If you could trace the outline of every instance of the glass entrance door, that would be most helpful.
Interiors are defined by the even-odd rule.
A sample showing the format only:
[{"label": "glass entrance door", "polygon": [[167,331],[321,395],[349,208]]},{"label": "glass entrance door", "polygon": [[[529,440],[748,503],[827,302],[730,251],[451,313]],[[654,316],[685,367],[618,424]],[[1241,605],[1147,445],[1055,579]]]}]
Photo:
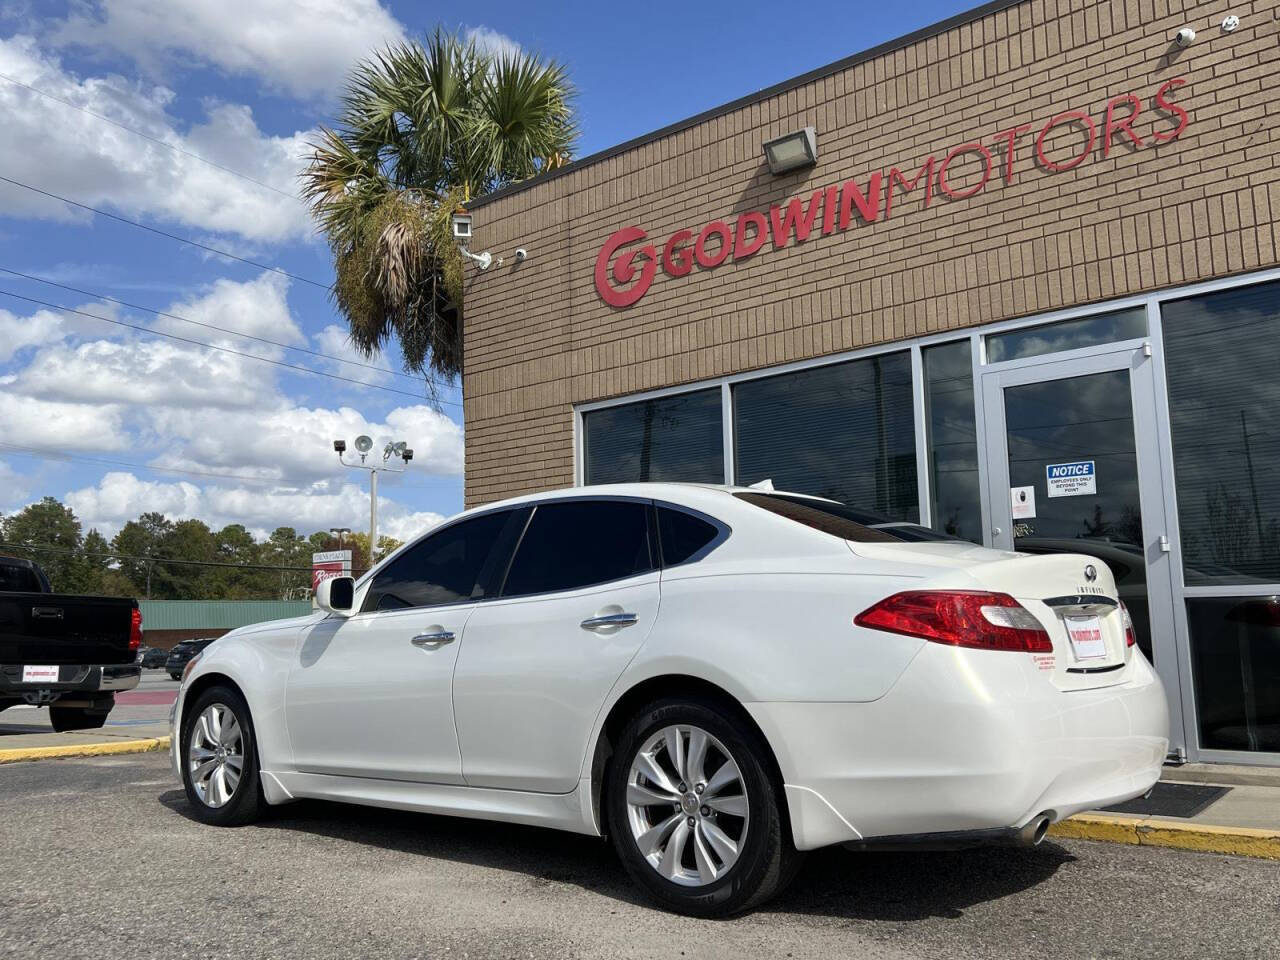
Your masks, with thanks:
[{"label": "glass entrance door", "polygon": [[1183,746],[1169,559],[1157,447],[1153,442],[1155,410],[1151,362],[1142,349],[1128,348],[1082,359],[1022,363],[983,374],[983,401],[988,466],[989,544],[1028,553],[1083,553],[1100,559],[1113,571],[1121,598],[1130,611],[1142,651],[1158,668],[1170,697],[1172,749]]}]

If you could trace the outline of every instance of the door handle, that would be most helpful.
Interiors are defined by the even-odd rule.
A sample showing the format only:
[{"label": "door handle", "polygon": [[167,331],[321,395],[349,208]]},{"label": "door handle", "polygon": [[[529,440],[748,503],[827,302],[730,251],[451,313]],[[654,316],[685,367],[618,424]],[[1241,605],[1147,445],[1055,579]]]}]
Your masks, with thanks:
[{"label": "door handle", "polygon": [[638,621],[638,616],[634,613],[622,612],[589,617],[581,622],[581,627],[588,630],[593,630],[610,627],[619,627],[633,625]]},{"label": "door handle", "polygon": [[415,646],[424,647],[445,644],[455,641],[455,635],[452,631],[444,630],[437,631],[420,634],[413,637],[410,642]]}]

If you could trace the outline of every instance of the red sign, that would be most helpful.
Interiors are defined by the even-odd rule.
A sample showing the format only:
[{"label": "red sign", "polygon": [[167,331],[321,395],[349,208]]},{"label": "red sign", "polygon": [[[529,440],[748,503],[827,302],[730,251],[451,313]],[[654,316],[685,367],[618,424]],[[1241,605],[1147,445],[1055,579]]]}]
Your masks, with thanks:
[{"label": "red sign", "polygon": [[[1187,111],[1167,98],[1171,90],[1187,82],[1181,77],[1167,80],[1152,96],[1153,109],[1160,112],[1155,126],[1136,128],[1145,109],[1144,100],[1133,93],[1114,97],[1105,106],[1100,123],[1086,111],[1071,110],[1054,115],[1029,139],[1033,124],[1023,124],[994,134],[989,144],[976,140],[955,146],[940,159],[930,154],[913,177],[896,168],[870,174],[864,186],[855,179],[814,191],[806,203],[799,196],[783,206],[741,213],[732,226],[725,220],[714,220],[695,234],[691,229],[676,230],[659,248],[639,226],[624,227],[610,236],[598,253],[594,272],[595,288],[606,303],[619,309],[635,305],[648,291],[659,266],[669,278],[684,277],[696,267],[712,270],[729,260],[742,261],[772,244],[774,250],[807,240],[816,227],[823,236],[849,228],[855,216],[866,224],[890,217],[896,194],[922,190],[926,207],[937,194],[954,201],[970,198],[985,189],[994,172],[1006,183],[1013,183],[1015,159],[1031,142],[1036,164],[1047,173],[1070,171],[1092,156],[1100,142],[1103,159],[1123,140],[1135,150],[1176,139],[1190,122]],[[1080,137],[1078,149],[1066,158],[1050,159],[1045,144],[1057,131]],[[953,166],[975,164],[979,173],[960,186],[953,182]]]},{"label": "red sign", "polygon": [[339,550],[313,553],[313,567],[312,588],[314,592],[322,581],[336,577],[351,576],[352,550]]}]

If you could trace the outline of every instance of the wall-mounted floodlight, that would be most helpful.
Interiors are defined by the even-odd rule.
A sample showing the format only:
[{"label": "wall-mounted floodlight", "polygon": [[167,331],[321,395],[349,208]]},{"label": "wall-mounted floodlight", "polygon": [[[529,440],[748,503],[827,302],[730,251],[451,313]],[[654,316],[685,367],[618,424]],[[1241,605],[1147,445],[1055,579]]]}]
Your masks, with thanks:
[{"label": "wall-mounted floodlight", "polygon": [[471,252],[467,245],[472,237],[472,216],[460,207],[451,217],[452,233],[462,255],[476,263],[481,271],[485,271],[494,264],[501,266],[503,262],[502,258],[494,258],[487,250],[477,255]]},{"label": "wall-mounted floodlight", "polygon": [[802,167],[814,165],[817,161],[816,130],[812,125],[800,130],[766,142],[763,147],[770,171],[776,176]]}]

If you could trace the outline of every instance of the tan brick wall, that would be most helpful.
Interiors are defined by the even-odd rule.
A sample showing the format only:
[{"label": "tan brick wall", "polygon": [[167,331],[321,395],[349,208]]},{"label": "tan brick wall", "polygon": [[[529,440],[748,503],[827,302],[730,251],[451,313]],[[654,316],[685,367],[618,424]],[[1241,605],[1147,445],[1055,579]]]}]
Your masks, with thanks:
[{"label": "tan brick wall", "polygon": [[[465,349],[466,503],[470,506],[525,492],[568,485],[573,481],[572,408],[574,404],[1272,266],[1280,241],[1280,0],[1218,4],[1189,2],[1028,0],[478,207],[473,249],[487,249],[507,260],[486,273],[468,270]],[[673,279],[659,269],[648,293],[633,307],[616,309],[603,303],[592,282],[596,253],[615,229],[638,224],[659,247],[669,234],[775,204],[895,166],[912,177],[926,158],[973,139],[992,145],[995,133],[1026,122],[1035,126],[1019,143],[1013,183],[1000,178],[1001,150],[991,146],[997,168],[983,192],[962,201],[936,196],[926,209],[921,191],[895,196],[892,217],[777,250]],[[1138,133],[1174,126],[1152,112],[1152,95],[1175,75],[1188,82],[1169,94],[1192,118],[1177,141],[1136,150],[1120,145],[1104,160],[1100,141],[1089,158],[1069,172],[1047,172],[1035,164],[1032,143],[1039,126],[1060,110],[1085,109],[1099,124],[1108,99],[1131,91],[1145,100]],[[762,166],[761,143],[811,123],[818,131],[820,162],[815,168],[776,178]],[[1185,24],[1199,31],[1195,46],[1173,54],[1169,40]],[[1241,16],[1241,28],[1227,35],[1218,26],[1227,11]],[[527,247],[530,259],[514,265],[515,247]],[[956,188],[978,164],[954,171]]]}]

